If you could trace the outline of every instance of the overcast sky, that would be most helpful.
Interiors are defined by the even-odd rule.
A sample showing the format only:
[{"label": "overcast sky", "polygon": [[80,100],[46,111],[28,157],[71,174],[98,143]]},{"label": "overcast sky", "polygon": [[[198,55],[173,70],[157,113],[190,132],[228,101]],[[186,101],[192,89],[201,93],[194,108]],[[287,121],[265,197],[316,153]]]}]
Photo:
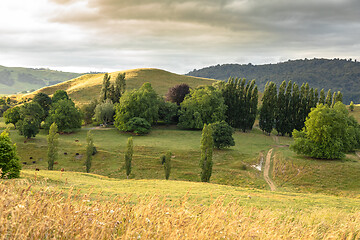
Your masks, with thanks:
[{"label": "overcast sky", "polygon": [[251,63],[255,64],[274,63],[290,59],[309,58],[350,58],[360,60],[360,0],[303,0],[299,1],[279,0],[115,0],[1,0],[0,11],[0,66],[44,67],[67,71],[83,72],[92,71],[113,71],[144,67],[155,67],[178,73],[186,73],[196,68],[225,63]]}]

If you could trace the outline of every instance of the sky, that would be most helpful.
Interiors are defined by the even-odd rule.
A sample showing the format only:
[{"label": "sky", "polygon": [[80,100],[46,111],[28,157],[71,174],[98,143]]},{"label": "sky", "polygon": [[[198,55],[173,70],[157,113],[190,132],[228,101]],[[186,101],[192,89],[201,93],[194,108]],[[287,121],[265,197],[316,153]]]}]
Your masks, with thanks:
[{"label": "sky", "polygon": [[98,71],[107,72],[146,67],[158,68],[181,74],[207,66],[226,63],[255,64],[278,63],[289,59],[318,58],[350,58],[360,60],[360,0],[303,0],[299,1],[281,0],[184,0],[180,1],[162,0],[1,0],[0,11],[0,65],[12,67],[42,67],[65,71],[80,72]]}]

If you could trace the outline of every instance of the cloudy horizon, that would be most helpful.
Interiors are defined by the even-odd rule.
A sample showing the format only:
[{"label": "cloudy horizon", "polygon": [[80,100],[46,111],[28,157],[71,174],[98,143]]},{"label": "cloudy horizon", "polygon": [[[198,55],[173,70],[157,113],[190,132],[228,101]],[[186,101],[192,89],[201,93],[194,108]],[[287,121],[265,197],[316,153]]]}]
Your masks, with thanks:
[{"label": "cloudy horizon", "polygon": [[0,65],[22,67],[41,67],[74,72],[103,71],[107,72],[144,67],[154,67],[178,73],[184,73],[207,66],[226,63],[255,64],[278,63],[289,59],[320,58],[350,58],[359,60],[360,46],[358,39],[360,31],[360,1],[352,0],[320,0],[316,1],[306,0],[299,2],[280,0],[265,1],[255,0],[186,0],[182,1],[160,0],[35,0],[31,1],[19,0],[3,0],[0,12]]}]

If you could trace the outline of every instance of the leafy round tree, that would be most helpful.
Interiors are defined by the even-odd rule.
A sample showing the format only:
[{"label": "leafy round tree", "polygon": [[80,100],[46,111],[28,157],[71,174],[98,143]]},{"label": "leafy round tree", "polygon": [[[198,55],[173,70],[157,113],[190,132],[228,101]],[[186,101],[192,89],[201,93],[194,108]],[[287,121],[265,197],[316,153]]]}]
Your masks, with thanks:
[{"label": "leafy round tree", "polygon": [[185,100],[181,104],[181,109],[179,115],[179,122],[178,126],[182,128],[189,129],[202,129],[204,123],[209,124],[217,121],[221,121],[225,119],[225,112],[227,107],[224,103],[224,99],[220,91],[211,86],[207,86],[205,87],[201,87],[191,91],[191,93],[185,97]]},{"label": "leafy round tree", "polygon": [[115,109],[114,110],[114,105],[111,101],[110,99],[106,99],[105,102],[100,103],[96,106],[95,111],[95,119],[100,122],[103,122],[104,125],[108,124],[108,123],[113,121]]},{"label": "leafy round tree", "polygon": [[31,137],[35,137],[39,132],[39,128],[40,122],[39,120],[28,117],[25,118],[20,120],[19,120],[16,125],[20,135],[22,135],[27,138],[30,139]]},{"label": "leafy round tree", "polygon": [[30,119],[34,121],[37,121],[40,128],[40,126],[41,122],[44,116],[44,111],[40,105],[36,102],[29,102],[31,103],[26,103],[20,107],[19,111],[20,115],[20,119],[24,120],[26,118]]},{"label": "leafy round tree", "polygon": [[50,127],[48,136],[47,137],[48,151],[47,149],[48,165],[48,170],[53,170],[53,167],[54,163],[58,156],[58,140],[59,134],[57,133],[58,129],[56,123],[53,123]]},{"label": "leafy round tree", "polygon": [[135,117],[144,118],[150,125],[157,121],[159,117],[159,106],[160,102],[159,98],[157,94],[152,87],[150,83],[144,83],[142,87],[136,90],[132,90],[131,92],[127,92],[122,96],[120,100],[120,104],[116,104],[115,125],[120,131],[128,131],[129,126],[128,125],[129,120]]},{"label": "leafy round tree", "polygon": [[86,104],[81,107],[81,111],[84,119],[85,124],[89,124],[92,123],[92,119],[95,113],[95,109],[98,104],[98,103],[97,99],[93,99],[90,103]]},{"label": "leafy round tree", "polygon": [[293,134],[294,138],[294,143],[290,146],[292,150],[300,154],[303,154],[311,157],[323,159],[337,159],[343,157],[345,153],[352,151],[358,147],[360,142],[360,127],[354,118],[348,115],[348,112],[344,104],[337,102],[332,109],[327,105],[320,104],[310,112],[309,116],[305,122],[305,128],[301,131],[294,130]]},{"label": "leafy round tree", "polygon": [[64,100],[60,100],[57,102],[53,103],[53,104],[49,112],[49,116],[46,120],[46,126],[49,127],[52,123],[56,123],[60,132],[73,132],[76,128],[81,128],[82,116],[79,110],[76,108],[74,103],[70,100],[62,99]]},{"label": "leafy round tree", "polygon": [[131,119],[127,122],[127,131],[130,132],[134,132],[134,133],[142,135],[142,134],[146,134],[150,132],[151,127],[150,123],[145,120],[145,119],[137,117],[135,117]]},{"label": "leafy round tree", "polygon": [[0,174],[0,178],[18,178],[20,175],[21,166],[19,162],[19,158],[17,155],[16,149],[16,145],[15,144],[13,145],[10,138],[8,133],[5,131],[0,134],[0,170],[1,170]]},{"label": "leafy round tree", "polygon": [[52,98],[52,102],[54,103],[57,102],[61,100],[69,100],[69,97],[66,91],[64,90],[58,90],[53,94]]},{"label": "leafy round tree", "polygon": [[174,103],[170,102],[160,101],[159,110],[159,120],[161,120],[165,123],[168,124],[179,121],[178,120],[178,106]]},{"label": "leafy round tree", "polygon": [[231,146],[235,146],[235,142],[233,137],[232,136],[232,135],[234,132],[233,128],[226,122],[224,121],[220,121],[222,122],[216,122],[209,125],[211,126],[213,133],[214,147],[219,148],[217,149],[226,148]]},{"label": "leafy round tree", "polygon": [[8,124],[12,123],[15,127],[16,130],[16,124],[20,119],[20,107],[14,107],[5,111],[3,116],[5,120],[5,123]]},{"label": "leafy round tree", "polygon": [[169,89],[166,95],[166,100],[177,104],[178,106],[183,101],[186,95],[190,93],[190,88],[188,84],[184,83],[181,84],[173,86],[175,87],[169,88]]}]

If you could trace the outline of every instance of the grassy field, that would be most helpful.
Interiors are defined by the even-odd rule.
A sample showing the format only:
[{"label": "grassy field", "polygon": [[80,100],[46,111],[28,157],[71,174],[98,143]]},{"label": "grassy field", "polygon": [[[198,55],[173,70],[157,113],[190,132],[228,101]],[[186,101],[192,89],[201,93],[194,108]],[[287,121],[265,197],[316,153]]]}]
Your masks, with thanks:
[{"label": "grassy field", "polygon": [[[167,92],[169,88],[177,84],[186,83],[192,87],[196,87],[200,85],[210,85],[216,81],[214,80],[180,75],[157,69],[136,69],[132,70],[128,70],[121,72],[108,73],[111,75],[111,82],[115,81],[117,74],[125,72],[126,74],[126,79],[127,89],[132,89],[141,87],[144,82],[151,82],[152,85],[156,92],[162,96]],[[74,79],[51,86],[43,88],[30,94],[16,96],[18,99],[23,98],[33,98],[33,96],[39,92],[42,92],[51,95],[57,90],[66,90],[75,103],[79,105],[89,102],[92,98],[98,98],[103,80],[104,74],[87,74]]]},{"label": "grassy field", "polygon": [[277,193],[261,190],[254,190],[213,184],[158,180],[119,180],[91,174],[51,171],[43,171],[37,172],[26,170],[22,172],[23,180],[0,180],[0,235],[6,238],[17,239],[31,238],[36,239],[52,238],[59,239],[128,239],[132,238],[143,239],[298,239],[358,239],[360,235],[360,216],[359,212],[360,200],[315,194]]}]

